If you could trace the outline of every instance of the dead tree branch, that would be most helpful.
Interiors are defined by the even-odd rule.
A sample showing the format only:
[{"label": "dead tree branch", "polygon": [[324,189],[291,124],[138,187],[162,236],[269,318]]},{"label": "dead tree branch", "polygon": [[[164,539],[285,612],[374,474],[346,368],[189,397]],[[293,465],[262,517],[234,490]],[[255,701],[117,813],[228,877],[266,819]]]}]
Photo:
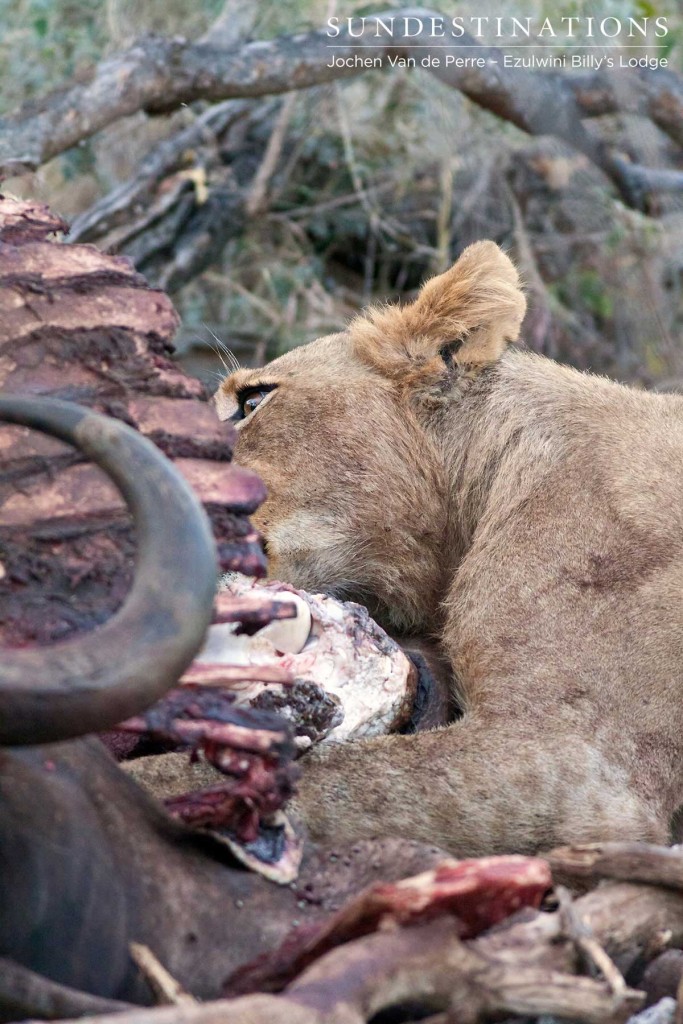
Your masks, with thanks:
[{"label": "dead tree branch", "polygon": [[582,1020],[590,1023],[624,1020],[643,1002],[641,994],[625,988],[623,996],[615,997],[607,984],[558,972],[520,961],[510,962],[487,956],[474,943],[467,945],[460,940],[452,922],[442,920],[421,929],[376,934],[349,944],[320,959],[286,991],[285,999],[318,1010],[321,1020],[327,1020],[332,1007],[346,1004],[349,1020],[365,1020],[382,1010],[413,999],[433,1010],[457,1007],[458,1020],[473,1021],[495,1012],[537,1015],[550,1014]]},{"label": "dead tree branch", "polygon": [[171,975],[152,952],[146,944],[133,942],[129,944],[131,957],[148,982],[155,996],[157,1005],[196,1005],[197,1000],[186,992],[176,979]]},{"label": "dead tree branch", "polygon": [[[539,913],[531,919],[496,929],[466,943],[460,937],[461,923],[448,916],[418,927],[392,927],[345,943],[319,957],[279,996],[261,994],[193,1006],[136,1010],[116,1018],[116,1024],[251,1024],[258,1021],[319,1024],[335,1021],[362,1024],[373,1015],[407,1001],[435,1014],[457,1006],[457,1020],[474,1021],[495,1013],[539,1015],[543,1013],[600,1024],[626,1020],[642,1002],[642,995],[618,981],[612,964],[608,970],[609,978],[602,981],[576,975],[575,939],[567,935],[565,916],[561,913]],[[573,915],[609,958],[653,947],[653,942],[666,930],[673,945],[683,940],[683,896],[652,886],[610,883],[574,902]],[[115,1024],[113,1016],[99,1017],[98,1024]],[[85,1024],[96,1024],[95,1018],[85,1018]]]},{"label": "dead tree branch", "polygon": [[[336,37],[333,50],[324,29],[265,42],[251,42],[230,50],[179,39],[146,38],[125,52],[104,60],[93,70],[90,79],[49,95],[29,111],[20,111],[0,124],[0,172],[7,174],[33,169],[121,118],[143,110],[152,113],[166,113],[201,99],[211,101],[255,97],[297,90],[360,74],[365,68],[333,64],[331,56],[350,57],[366,55],[371,36],[354,39],[343,33]],[[483,46],[467,33],[456,39],[437,39],[425,35],[396,36],[380,48],[374,36],[372,53],[385,68],[410,53],[410,47],[420,44],[423,55],[442,58],[438,67],[429,68],[436,77],[483,108],[533,135],[554,135],[586,155],[612,179],[627,203],[641,205],[643,188],[683,189],[683,175],[651,180],[646,169],[629,165],[586,129],[582,120],[586,106],[594,112],[600,105],[584,82],[583,90],[574,90],[569,75],[505,68],[501,48]],[[632,75],[633,91],[645,93],[642,102],[659,125],[677,138],[683,84],[671,73],[665,79]],[[485,60],[485,67],[445,67],[445,46],[452,52],[460,48]],[[390,12],[400,26],[402,18],[438,16],[432,11],[409,8]],[[620,91],[610,83],[599,90],[603,105],[616,102]]]},{"label": "dead tree branch", "polygon": [[163,179],[187,166],[187,154],[192,152],[199,146],[215,140],[252,110],[252,103],[230,100],[205,110],[190,126],[156,145],[141,163],[134,177],[115,189],[73,221],[69,234],[70,242],[90,242],[123,226],[123,229],[110,244],[120,246],[137,231],[131,223],[131,212],[146,210],[151,201],[155,186]]},{"label": "dead tree branch", "polygon": [[[345,943],[316,960],[279,996],[255,995],[196,1006],[138,1010],[118,1017],[116,1024],[238,1024],[261,1021],[312,1024],[334,1021],[360,1024],[381,1011],[408,1001],[434,1013],[457,1007],[457,1020],[473,1021],[497,1012],[534,1015],[547,1014],[597,1023],[625,1021],[642,1002],[642,995],[625,986],[576,975],[574,941],[567,941],[562,914],[537,914],[532,920],[509,925],[466,943],[460,938],[458,921],[444,917],[420,927],[392,928]],[[646,945],[664,929],[669,929],[673,943],[683,938],[683,897],[647,886],[610,884],[574,902],[575,913],[609,956]],[[114,1017],[102,1017],[97,1024],[114,1024]]]},{"label": "dead tree branch", "polygon": [[612,842],[560,848],[553,851],[549,858],[555,870],[567,876],[593,882],[603,878],[649,883],[683,890],[683,854],[679,848],[659,847],[641,843]]},{"label": "dead tree branch", "polygon": [[568,76],[568,80],[584,117],[594,117],[617,113],[632,113],[648,117],[679,146],[683,146],[683,82],[679,76],[665,69],[656,70],[642,69],[637,72],[609,73],[605,71]]},{"label": "dead tree branch", "polygon": [[0,171],[6,175],[34,169],[116,121],[142,110],[152,113],[169,113],[182,105],[201,100],[213,101],[264,96],[304,88],[340,78],[339,68],[328,69],[329,56],[324,33],[314,32],[293,37],[284,37],[268,42],[251,42],[234,50],[225,50],[206,44],[193,44],[184,39],[145,38],[126,51],[103,61],[94,68],[89,80],[48,95],[28,113],[21,111],[0,123]]},{"label": "dead tree branch", "polygon": [[279,160],[294,107],[295,93],[288,93],[285,98],[281,109],[275,121],[273,131],[266,147],[262,161],[251,185],[246,200],[246,212],[251,217],[263,212],[267,206],[269,183],[275,171]]}]

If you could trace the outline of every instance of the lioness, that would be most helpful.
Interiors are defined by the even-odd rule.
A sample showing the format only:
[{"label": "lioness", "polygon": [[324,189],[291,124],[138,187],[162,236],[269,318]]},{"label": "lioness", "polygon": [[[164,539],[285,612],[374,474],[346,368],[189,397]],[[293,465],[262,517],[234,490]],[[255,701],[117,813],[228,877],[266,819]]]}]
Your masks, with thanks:
[{"label": "lioness", "polygon": [[620,839],[666,842],[671,818],[683,799],[683,398],[642,393],[506,346],[517,337],[526,306],[514,265],[494,243],[482,241],[468,248],[449,271],[427,282],[412,305],[371,308],[341,332],[290,352],[261,369],[236,371],[223,382],[216,398],[220,416],[235,420],[239,435],[235,457],[265,479],[269,497],[253,519],[266,538],[271,575],[312,591],[323,590],[365,602],[381,622],[438,636],[454,670],[463,718],[445,728],[316,750],[305,762],[298,803],[314,837],[337,840],[393,833],[439,844],[464,857],[502,851],[528,852],[562,843]]}]

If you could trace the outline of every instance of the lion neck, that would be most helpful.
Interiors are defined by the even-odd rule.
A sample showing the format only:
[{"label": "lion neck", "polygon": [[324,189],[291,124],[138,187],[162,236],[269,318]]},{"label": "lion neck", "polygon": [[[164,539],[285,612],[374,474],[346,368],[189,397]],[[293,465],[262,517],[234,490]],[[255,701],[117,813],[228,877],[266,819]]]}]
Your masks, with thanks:
[{"label": "lion neck", "polygon": [[566,434],[561,427],[557,409],[572,398],[567,392],[579,374],[542,357],[513,350],[455,394],[439,426],[446,472],[449,482],[447,543],[455,570],[470,548],[481,524],[501,523],[531,495],[542,479],[562,462]]}]

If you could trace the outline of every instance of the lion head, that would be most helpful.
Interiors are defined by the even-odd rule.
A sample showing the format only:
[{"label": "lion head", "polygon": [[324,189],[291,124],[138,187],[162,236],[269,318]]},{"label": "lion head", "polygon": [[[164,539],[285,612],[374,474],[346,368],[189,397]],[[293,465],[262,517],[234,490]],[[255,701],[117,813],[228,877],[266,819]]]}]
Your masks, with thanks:
[{"label": "lion head", "polygon": [[491,241],[470,245],[450,270],[428,281],[412,304],[374,307],[354,319],[346,330],[293,350],[259,369],[238,370],[223,381],[214,399],[220,418],[233,420],[238,432],[235,459],[256,471],[267,485],[268,498],[252,518],[267,544],[269,575],[311,591],[322,591],[365,603],[380,620],[402,629],[438,627],[440,603],[453,572],[455,554],[449,546],[449,519],[455,483],[449,471],[448,449],[459,402],[501,355],[509,341],[516,340],[526,306],[516,271],[508,257]]}]

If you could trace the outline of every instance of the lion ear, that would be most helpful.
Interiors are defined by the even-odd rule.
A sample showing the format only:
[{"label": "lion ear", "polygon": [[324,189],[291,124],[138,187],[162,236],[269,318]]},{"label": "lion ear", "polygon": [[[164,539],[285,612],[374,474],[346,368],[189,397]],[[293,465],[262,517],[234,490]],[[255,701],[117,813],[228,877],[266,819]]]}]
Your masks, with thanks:
[{"label": "lion ear", "polygon": [[414,329],[434,344],[438,343],[440,352],[450,352],[455,363],[475,368],[495,362],[504,351],[508,343],[517,340],[526,308],[526,303],[517,271],[509,257],[492,241],[482,241],[469,246],[449,270],[431,279],[424,285],[417,298],[404,312],[410,315]]},{"label": "lion ear", "polygon": [[386,375],[410,385],[423,376],[443,367],[442,359],[473,371],[495,362],[501,355],[509,342],[517,339],[526,308],[526,302],[514,264],[493,241],[482,241],[469,246],[449,270],[427,281],[414,301],[406,306],[392,305],[372,308],[352,322],[350,330],[353,343],[360,358],[379,369]]}]

